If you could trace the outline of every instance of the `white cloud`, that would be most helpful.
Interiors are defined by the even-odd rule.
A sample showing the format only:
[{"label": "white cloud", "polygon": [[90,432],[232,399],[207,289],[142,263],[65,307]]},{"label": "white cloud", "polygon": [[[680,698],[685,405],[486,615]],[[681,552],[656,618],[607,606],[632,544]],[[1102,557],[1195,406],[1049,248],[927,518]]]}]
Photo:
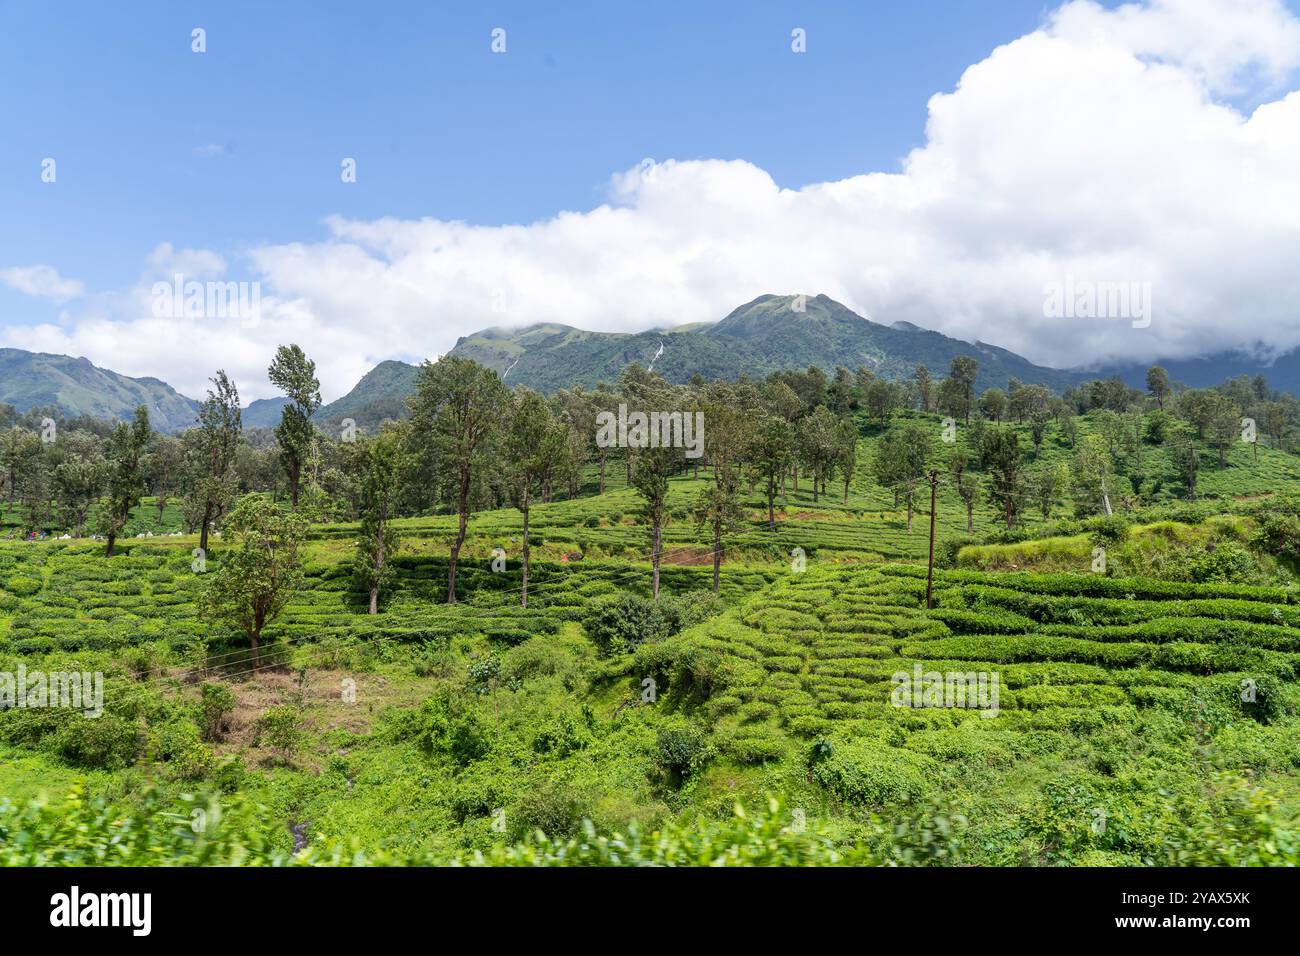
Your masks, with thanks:
[{"label": "white cloud", "polygon": [[9,287],[30,296],[50,299],[59,304],[84,295],[84,285],[79,281],[62,277],[54,267],[39,264],[34,266],[0,268],[0,282]]},{"label": "white cloud", "polygon": [[[713,320],[763,292],[823,292],[880,322],[901,320],[1012,349],[1042,363],[1066,366],[1101,360],[1191,356],[1239,346],[1287,350],[1300,343],[1300,94],[1279,86],[1300,67],[1300,23],[1276,0],[1155,0],[1111,10],[1074,1],[1051,14],[1040,29],[1003,46],[965,71],[956,89],[930,99],[925,144],[908,155],[900,169],[785,190],[750,162],[717,160],[665,163],[613,175],[607,204],[525,225],[489,227],[432,219],[328,220],[328,241],[256,247],[246,261],[265,288],[262,323],[252,331],[213,323],[160,325],[133,299],[134,313],[112,303],[68,328],[44,327],[8,335],[83,354],[123,371],[159,375],[196,394],[213,367],[226,366],[252,398],[271,394],[263,373],[277,342],[296,341],[318,360],[327,399],[343,393],[378,359],[441,355],[461,336],[487,326],[557,321],[592,329],[633,330],[661,324]],[[1151,282],[1154,314],[1147,329],[1119,320],[1045,319],[1044,286],[1071,278],[1078,282]],[[231,278],[220,255],[163,246],[147,270],[166,277],[179,260],[187,271]],[[861,119],[846,106],[845,123]]]}]

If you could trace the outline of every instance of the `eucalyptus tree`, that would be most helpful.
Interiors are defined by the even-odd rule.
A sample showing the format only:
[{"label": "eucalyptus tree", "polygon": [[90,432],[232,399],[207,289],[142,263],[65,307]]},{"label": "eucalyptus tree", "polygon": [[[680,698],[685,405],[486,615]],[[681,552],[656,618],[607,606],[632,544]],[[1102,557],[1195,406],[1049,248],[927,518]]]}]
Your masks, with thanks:
[{"label": "eucalyptus tree", "polygon": [[242,415],[238,390],[222,369],[210,379],[213,385],[199,409],[199,427],[188,434],[189,482],[186,509],[194,518],[200,534],[199,548],[206,552],[212,523],[229,507],[237,486],[236,456],[242,428]]},{"label": "eucalyptus tree", "polygon": [[874,466],[875,477],[880,484],[893,490],[896,503],[900,497],[905,500],[907,512],[907,529],[912,531],[916,487],[925,475],[928,462],[932,454],[932,445],[929,431],[918,423],[910,423],[902,428],[889,431],[879,440]]},{"label": "eucalyptus tree", "polygon": [[775,531],[774,503],[778,490],[784,495],[784,480],[792,454],[793,434],[792,426],[780,415],[770,414],[762,418],[757,425],[749,454],[749,461],[752,471],[764,484],[769,530]]},{"label": "eucalyptus tree", "polygon": [[522,585],[520,595],[520,605],[527,607],[530,566],[530,514],[534,491],[544,487],[548,476],[566,460],[570,430],[565,422],[556,417],[545,400],[535,391],[520,388],[515,394],[505,426],[501,450],[501,462],[509,497],[523,517],[522,542]]},{"label": "eucalyptus tree", "polygon": [[742,461],[752,444],[752,414],[726,398],[715,389],[712,396],[702,404],[707,438],[706,449],[713,464],[713,481],[699,492],[691,510],[698,529],[709,528],[713,545],[713,589],[716,594],[719,590],[724,535],[740,527],[746,517],[738,495]]},{"label": "eucalyptus tree", "polygon": [[856,471],[859,436],[857,427],[850,417],[840,419],[836,430],[835,439],[836,454],[835,462],[843,481],[843,504],[847,505],[850,485]]},{"label": "eucalyptus tree", "polygon": [[412,439],[424,464],[423,473],[439,486],[436,490],[455,502],[458,524],[450,550],[447,603],[456,603],[456,581],[459,556],[466,536],[471,494],[481,469],[494,463],[493,444],[510,403],[510,393],[495,371],[466,358],[444,356],[436,362],[425,361],[418,372],[415,394],[409,399],[412,415]]},{"label": "eucalyptus tree", "polygon": [[354,576],[369,594],[369,614],[377,614],[381,590],[390,583],[393,575],[391,560],[401,542],[391,523],[406,471],[404,425],[386,427],[374,438],[362,436],[346,450],[347,466],[357,490],[360,525],[354,556]]},{"label": "eucalyptus tree", "polygon": [[53,472],[54,494],[64,523],[73,530],[75,537],[83,537],[90,508],[101,494],[106,474],[106,463],[99,449],[99,441],[90,433],[74,432],[66,438],[60,437],[61,457]]},{"label": "eucalyptus tree", "polygon": [[280,346],[268,370],[269,379],[290,399],[282,411],[281,420],[275,431],[280,450],[280,458],[288,480],[291,509],[297,509],[300,494],[303,470],[310,457],[316,432],[310,420],[321,404],[321,399],[315,365],[297,344]]},{"label": "eucalyptus tree", "polygon": [[145,489],[142,461],[151,436],[148,412],[144,406],[138,406],[132,421],[119,423],[110,434],[105,446],[105,456],[107,463],[107,500],[100,509],[99,526],[106,539],[105,557],[114,556],[117,537],[124,531],[133,508],[138,506]]}]

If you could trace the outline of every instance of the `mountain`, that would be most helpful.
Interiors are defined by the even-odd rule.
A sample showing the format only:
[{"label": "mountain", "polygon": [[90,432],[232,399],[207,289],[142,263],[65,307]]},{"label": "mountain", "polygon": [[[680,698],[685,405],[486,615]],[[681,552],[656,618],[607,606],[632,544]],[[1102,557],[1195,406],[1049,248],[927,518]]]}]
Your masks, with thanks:
[{"label": "mountain", "polygon": [[359,426],[372,427],[387,419],[404,418],[407,413],[406,399],[414,392],[419,367],[394,360],[383,361],[364,376],[352,390],[342,397],[320,408],[313,419],[320,424],[335,426],[344,419],[350,418]]},{"label": "mountain", "polygon": [[241,423],[244,428],[272,428],[280,423],[284,406],[289,404],[289,398],[280,396],[274,398],[253,400],[241,413]]},{"label": "mountain", "polygon": [[[635,333],[590,332],[551,322],[514,330],[491,328],[460,339],[449,354],[473,359],[501,373],[507,385],[523,384],[549,394],[563,387],[616,381],[625,366],[633,362],[652,367],[673,383],[685,383],[697,374],[707,379],[761,378],[774,371],[818,366],[830,374],[838,364],[853,370],[862,365],[890,379],[910,376],[918,363],[926,365],[937,378],[946,374],[952,358],[968,354],[979,360],[978,388],[1006,387],[1011,378],[1060,390],[1084,380],[1118,375],[1131,386],[1144,389],[1147,364],[1115,364],[1064,370],[1035,365],[1019,355],[985,343],[968,343],[900,320],[888,326],[868,320],[826,296],[806,297],[763,295],[717,321]],[[156,427],[171,432],[194,423],[198,404],[155,378],[130,378],[96,367],[85,359],[0,348],[0,401],[24,410],[54,404],[67,414],[128,419],[137,404],[145,404]],[[334,429],[346,418],[367,429],[407,414],[406,400],[414,391],[419,366],[389,359],[373,368],[344,396],[318,410],[315,422]],[[1214,385],[1232,376],[1264,374],[1272,387],[1300,395],[1300,353],[1298,349],[1267,365],[1247,353],[1228,353],[1197,359],[1160,362],[1174,379],[1195,387]],[[247,428],[276,426],[286,398],[254,400],[242,414]]]},{"label": "mountain", "polygon": [[0,348],[0,403],[13,404],[21,413],[37,407],[56,406],[68,417],[88,416],[98,418],[129,419],[139,404],[148,408],[151,423],[161,431],[176,431],[196,422],[198,403],[181,395],[165,383],[155,378],[131,378],[93,365],[88,359],[5,348]]},{"label": "mountain", "polygon": [[1229,378],[1245,375],[1253,377],[1262,373],[1272,388],[1300,396],[1300,348],[1282,355],[1269,363],[1245,352],[1226,352],[1203,358],[1176,360],[1163,360],[1153,363],[1118,364],[1101,366],[1088,373],[1088,377],[1100,378],[1117,375],[1129,386],[1145,390],[1145,374],[1151,364],[1158,364],[1165,368],[1171,380],[1197,388],[1217,385]]},{"label": "mountain", "polygon": [[[972,354],[980,362],[978,388],[1006,387],[1012,377],[1060,390],[1082,379],[1074,372],[1038,366],[1009,351],[982,343],[969,343],[903,322],[890,326],[872,322],[826,296],[806,297],[764,295],[730,313],[719,322],[638,334],[585,332],[558,324],[535,325],[518,331],[491,329],[460,339],[450,354],[471,358],[507,374],[507,383],[521,383],[547,393],[578,382],[589,387],[602,380],[612,383],[628,363],[651,364],[672,383],[684,383],[696,374],[709,378],[737,379],[742,373],[758,379],[774,371],[818,366],[829,373],[839,364],[854,370],[861,365],[892,379],[911,375],[918,362],[927,365],[936,376],[945,374],[953,357]],[[662,344],[663,355],[654,359]]]}]

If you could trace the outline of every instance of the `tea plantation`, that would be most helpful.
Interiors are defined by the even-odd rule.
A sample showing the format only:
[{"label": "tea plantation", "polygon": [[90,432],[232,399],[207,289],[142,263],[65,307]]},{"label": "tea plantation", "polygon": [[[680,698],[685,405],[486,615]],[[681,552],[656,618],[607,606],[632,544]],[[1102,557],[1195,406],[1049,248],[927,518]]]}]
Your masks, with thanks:
[{"label": "tea plantation", "polygon": [[[6,863],[169,863],[557,865],[592,863],[871,864],[1279,864],[1300,862],[1300,682],[1300,591],[1285,563],[1253,546],[1258,525],[1300,474],[1290,454],[1234,449],[1220,481],[1238,492],[1194,505],[1158,502],[1128,521],[1029,518],[1009,537],[981,505],[968,545],[964,504],[945,486],[940,495],[932,610],[925,607],[928,500],[920,504],[909,532],[905,513],[860,470],[848,489],[789,489],[770,531],[760,489],[746,489],[746,522],[728,537],[718,596],[711,595],[711,545],[686,512],[708,473],[671,479],[661,602],[649,602],[648,539],[635,496],[611,470],[605,494],[536,505],[530,522],[533,560],[527,608],[520,605],[518,510],[474,514],[459,571],[460,603],[446,604],[447,551],[456,516],[401,518],[394,578],[375,616],[350,571],[356,524],[315,523],[306,546],[305,583],[266,632],[259,666],[239,633],[207,617],[199,595],[224,558],[220,536],[197,568],[194,536],[175,536],[149,501],[113,559],[91,540],[0,542],[0,672],[103,671],[104,716],[90,720],[69,709],[11,707],[0,712],[0,855]],[[965,707],[919,695],[900,707],[900,681],[955,674],[986,680]],[[878,436],[868,427],[859,454],[868,461]],[[1206,470],[1202,495],[1214,495],[1217,469]],[[1111,567],[1091,570],[1100,543]],[[494,548],[505,552],[505,570],[493,570]],[[1049,439],[1043,457],[1066,453]],[[1245,554],[1248,568],[1221,564]]]}]

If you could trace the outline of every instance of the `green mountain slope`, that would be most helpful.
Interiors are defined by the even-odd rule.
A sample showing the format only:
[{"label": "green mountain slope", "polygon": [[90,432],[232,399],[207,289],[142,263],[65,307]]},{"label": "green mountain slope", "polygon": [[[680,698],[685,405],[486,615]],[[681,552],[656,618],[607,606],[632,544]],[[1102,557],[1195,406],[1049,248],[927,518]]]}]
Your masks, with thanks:
[{"label": "green mountain slope", "polygon": [[95,366],[88,359],[11,349],[0,349],[0,402],[13,405],[20,411],[46,406],[57,406],[68,417],[85,416],[120,419],[130,418],[138,404],[148,408],[151,422],[159,430],[172,431],[186,427],[196,420],[197,402],[181,395],[164,382],[154,378],[132,378]]},{"label": "green mountain slope", "polygon": [[[1011,377],[1059,389],[1081,380],[1077,373],[1038,366],[1009,351],[981,343],[968,343],[905,323],[892,327],[870,321],[824,295],[804,298],[802,311],[795,311],[796,297],[764,295],[738,308],[717,323],[635,334],[584,332],[561,325],[545,324],[514,331],[493,328],[461,339],[450,353],[475,359],[503,373],[510,369],[507,379],[549,392],[576,383],[592,386],[599,380],[613,381],[628,363],[651,364],[671,382],[685,382],[696,374],[711,378],[760,377],[774,371],[817,365],[830,373],[839,364],[854,370],[861,365],[889,378],[909,376],[919,362],[941,375],[955,356],[974,355],[980,362],[979,388],[1005,387]],[[664,353],[655,360],[660,344]]]},{"label": "green mountain slope", "polygon": [[322,425],[336,425],[344,419],[352,418],[358,426],[372,427],[387,419],[403,418],[407,413],[406,400],[414,391],[418,367],[398,361],[383,361],[364,376],[352,390],[342,397],[318,410],[313,419]]}]

